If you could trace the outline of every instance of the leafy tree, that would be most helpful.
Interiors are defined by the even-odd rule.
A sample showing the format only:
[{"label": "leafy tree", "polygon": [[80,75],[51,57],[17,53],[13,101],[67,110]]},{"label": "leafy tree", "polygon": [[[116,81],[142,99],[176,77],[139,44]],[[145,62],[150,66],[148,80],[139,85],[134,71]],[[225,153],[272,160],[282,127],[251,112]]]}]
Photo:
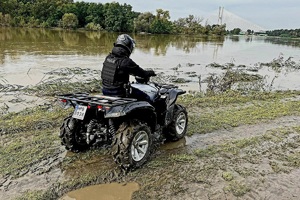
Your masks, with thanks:
[{"label": "leafy tree", "polygon": [[77,27],[78,25],[78,20],[76,15],[72,13],[68,13],[64,14],[62,18],[62,22],[63,28],[67,28],[69,29],[73,28],[73,29]]},{"label": "leafy tree", "polygon": [[173,26],[171,22],[169,21],[170,17],[169,11],[165,11],[161,9],[157,9],[156,12],[157,12],[155,18],[152,23],[151,22],[150,29],[151,33],[160,34],[162,34],[171,33],[172,31]]},{"label": "leafy tree", "polygon": [[179,18],[179,19],[173,22],[174,27],[173,32],[176,33],[185,33],[186,29],[185,31],[186,27],[186,19],[184,18]]},{"label": "leafy tree", "polygon": [[300,29],[289,29],[291,30],[285,29],[278,29],[280,30],[276,30],[268,31],[266,32],[268,36],[284,37],[291,37],[296,38],[300,37]]},{"label": "leafy tree", "polygon": [[174,31],[175,33],[192,34],[198,34],[203,32],[203,28],[204,28],[201,24],[201,22],[204,20],[193,15],[189,15],[188,17],[184,18],[180,18],[176,21],[174,21],[174,27],[175,25]]},{"label": "leafy tree", "polygon": [[9,26],[11,23],[11,16],[8,14],[2,14],[2,12],[0,12],[0,27],[3,26]]},{"label": "leafy tree", "polygon": [[144,12],[146,13],[140,13],[138,17],[134,19],[134,30],[137,32],[148,32],[149,34],[150,30],[150,26],[153,21],[154,21],[155,17],[152,13],[148,12]]},{"label": "leafy tree", "polygon": [[47,21],[48,18],[55,12],[56,8],[55,1],[42,0],[38,0],[40,1],[37,1],[31,6],[32,12],[33,17],[42,21]]},{"label": "leafy tree", "polygon": [[105,20],[105,24],[104,28],[109,31],[118,32],[129,32],[133,30],[133,20],[135,16],[136,15],[132,12],[132,8],[131,6],[126,4],[122,5],[116,2],[111,2],[113,3],[109,3],[105,4],[105,15],[104,13]]},{"label": "leafy tree", "polygon": [[86,24],[86,17],[88,12],[89,4],[90,3],[86,3],[82,1],[83,2],[76,2],[75,4],[75,8],[76,6],[75,12],[74,12],[78,19],[79,27],[84,27]]},{"label": "leafy tree", "polygon": [[[224,35],[224,27],[205,25],[206,26],[201,25],[202,19],[191,15],[185,18],[180,18],[172,23],[170,20],[170,14],[168,10],[157,9],[155,16],[149,12],[143,13],[134,12],[131,5],[125,4],[123,5],[116,2],[103,4],[99,3],[75,2],[72,0],[0,0],[0,12],[3,12],[0,16],[0,26],[14,26],[45,27],[60,27],[69,28],[84,27],[89,30],[98,30],[103,28],[108,31],[121,32],[129,32],[133,31],[140,32],[147,32],[161,34],[177,33],[182,34],[211,34]],[[299,37],[299,31],[285,31],[281,30],[270,34],[287,35],[293,37]]]},{"label": "leafy tree", "polygon": [[229,34],[238,35],[239,35],[241,31],[241,29],[239,28],[235,28],[229,32],[231,33]]},{"label": "leafy tree", "polygon": [[99,31],[103,30],[101,26],[99,25],[101,24],[96,24],[93,22],[89,22],[91,23],[88,23],[85,27],[86,30],[97,31]]},{"label": "leafy tree", "polygon": [[222,24],[224,25],[213,25],[210,33],[214,35],[221,36],[225,35],[226,33],[226,24]]},{"label": "leafy tree", "polygon": [[1,11],[4,16],[4,14],[8,14],[13,15],[11,14],[16,13],[17,10],[16,10],[18,2],[16,1],[18,0],[0,0],[0,13]]},{"label": "leafy tree", "polygon": [[105,23],[104,24],[105,19],[104,14],[104,5],[99,3],[99,4],[94,3],[90,3],[87,12],[87,16],[85,18],[87,19],[85,19],[87,23],[93,22],[94,24],[98,24],[102,27],[104,27]]},{"label": "leafy tree", "polygon": [[40,23],[39,24],[39,20],[34,18],[35,17],[30,17],[29,21],[28,22],[28,27],[38,27]]}]

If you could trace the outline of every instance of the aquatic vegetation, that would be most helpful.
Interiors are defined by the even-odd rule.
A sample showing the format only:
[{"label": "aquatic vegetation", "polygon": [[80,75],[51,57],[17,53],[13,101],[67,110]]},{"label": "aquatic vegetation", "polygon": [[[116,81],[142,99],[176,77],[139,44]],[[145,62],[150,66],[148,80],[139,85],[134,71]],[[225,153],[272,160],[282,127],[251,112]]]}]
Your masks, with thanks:
[{"label": "aquatic vegetation", "polygon": [[299,70],[300,68],[300,64],[293,60],[292,61],[292,57],[288,57],[286,60],[284,56],[282,53],[278,56],[279,57],[274,59],[270,62],[266,63],[260,63],[260,66],[266,66],[271,68],[275,71],[279,73],[283,70],[291,71],[294,70]]},{"label": "aquatic vegetation", "polygon": [[[254,84],[252,83],[259,81],[263,79],[263,76],[256,74],[248,74],[239,70],[234,70],[230,69],[220,75],[214,74],[212,74],[202,82],[207,82],[207,88],[206,92],[209,94],[222,93],[232,89],[236,89],[234,87],[237,83],[241,83],[250,82],[252,86]],[[243,90],[243,88],[239,87],[239,90]]]}]

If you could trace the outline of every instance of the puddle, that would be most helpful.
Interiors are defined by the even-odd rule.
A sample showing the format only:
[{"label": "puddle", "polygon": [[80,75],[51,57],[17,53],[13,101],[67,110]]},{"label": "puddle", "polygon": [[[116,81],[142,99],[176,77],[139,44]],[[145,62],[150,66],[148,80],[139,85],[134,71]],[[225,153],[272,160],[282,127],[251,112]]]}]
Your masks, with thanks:
[{"label": "puddle", "polygon": [[173,141],[167,142],[160,146],[160,149],[163,150],[170,150],[177,149],[185,147],[186,143],[186,139],[185,137],[177,141]]},{"label": "puddle", "polygon": [[132,182],[130,183],[117,183],[103,184],[85,187],[78,190],[72,191],[68,193],[59,200],[114,200],[130,200],[132,196],[132,195],[135,191],[139,190],[139,186],[138,183]]}]

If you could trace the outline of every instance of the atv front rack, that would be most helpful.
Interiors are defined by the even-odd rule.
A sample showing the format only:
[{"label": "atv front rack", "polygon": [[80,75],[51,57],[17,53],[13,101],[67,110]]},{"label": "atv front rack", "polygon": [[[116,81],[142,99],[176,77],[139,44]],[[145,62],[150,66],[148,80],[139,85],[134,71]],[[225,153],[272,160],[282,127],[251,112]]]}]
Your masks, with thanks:
[{"label": "atv front rack", "polygon": [[68,94],[58,95],[57,97],[61,100],[68,100],[72,102],[76,102],[91,104],[97,105],[110,106],[108,107],[126,104],[137,101],[137,99],[129,98],[114,97],[101,95],[96,95],[92,96],[87,93],[76,93],[72,94]]}]

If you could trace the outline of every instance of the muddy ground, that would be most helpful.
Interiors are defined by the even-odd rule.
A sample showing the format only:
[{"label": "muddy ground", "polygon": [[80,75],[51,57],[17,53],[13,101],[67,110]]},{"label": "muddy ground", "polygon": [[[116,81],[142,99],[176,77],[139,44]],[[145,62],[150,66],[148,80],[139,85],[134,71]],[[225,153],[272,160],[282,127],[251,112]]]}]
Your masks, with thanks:
[{"label": "muddy ground", "polygon": [[[120,186],[128,187],[128,193],[120,195],[124,198],[131,199],[300,199],[300,184],[299,180],[300,170],[300,91],[270,92],[229,92],[211,95],[204,95],[200,93],[188,94],[179,99],[179,103],[187,107],[189,115],[189,122],[188,135],[180,141],[161,144],[160,148],[152,155],[150,160],[141,168],[131,172],[125,173],[115,165],[108,149],[94,149],[81,153],[76,154],[68,152],[61,146],[58,135],[60,126],[63,120],[72,110],[63,110],[56,104],[53,95],[46,95],[48,100],[47,104],[30,108],[17,112],[4,113],[0,117],[0,199],[65,199],[79,197],[83,190],[76,194],[69,193],[69,197],[65,196],[68,192],[94,185],[105,184],[99,187],[109,187],[104,191],[118,191]],[[119,198],[121,196],[108,196],[98,189],[101,193],[96,193],[95,197]],[[23,92],[28,95],[28,90]],[[51,90],[46,90],[52,94]]]}]

